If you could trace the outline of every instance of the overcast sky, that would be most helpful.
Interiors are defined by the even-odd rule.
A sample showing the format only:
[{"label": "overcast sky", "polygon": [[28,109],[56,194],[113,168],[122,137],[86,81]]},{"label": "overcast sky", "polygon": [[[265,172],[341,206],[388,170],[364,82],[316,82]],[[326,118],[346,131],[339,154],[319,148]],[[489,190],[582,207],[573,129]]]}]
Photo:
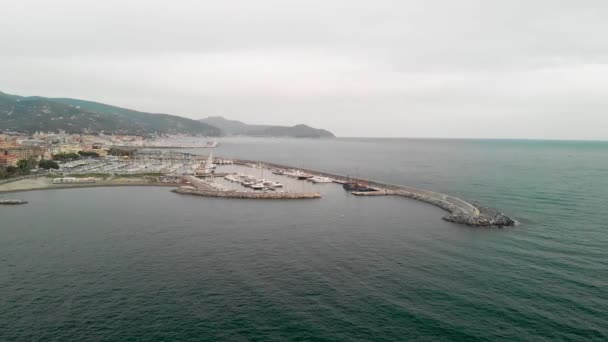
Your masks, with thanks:
[{"label": "overcast sky", "polygon": [[21,0],[3,2],[0,8],[0,91],[14,94],[82,98],[150,112],[161,112],[196,118],[219,115],[252,123],[290,124],[305,123],[331,130],[341,136],[544,138],[553,139],[608,139],[608,1],[512,0],[375,1],[289,0],[194,1],[120,0]]}]

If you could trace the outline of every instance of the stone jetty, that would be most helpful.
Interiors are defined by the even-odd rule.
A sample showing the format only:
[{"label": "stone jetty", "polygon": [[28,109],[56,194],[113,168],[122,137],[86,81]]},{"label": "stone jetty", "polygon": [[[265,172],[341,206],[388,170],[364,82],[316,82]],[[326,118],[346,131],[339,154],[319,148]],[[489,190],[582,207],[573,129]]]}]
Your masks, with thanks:
[{"label": "stone jetty", "polygon": [[273,163],[265,163],[256,161],[240,160],[234,160],[235,163],[246,165],[261,165],[269,168],[285,170],[297,169],[312,175],[332,178],[338,182],[343,183],[349,180],[355,182],[367,184],[378,191],[362,192],[353,192],[354,195],[361,196],[388,196],[388,195],[405,197],[417,200],[437,206],[447,211],[450,214],[442,218],[446,221],[478,227],[509,227],[515,225],[516,222],[497,210],[483,207],[478,207],[457,197],[411,187],[381,183],[381,182],[350,178],[340,175],[306,169],[292,167]]},{"label": "stone jetty", "polygon": [[424,195],[416,192],[401,190],[393,190],[379,189],[378,191],[368,192],[353,192],[352,194],[358,196],[385,196],[392,195],[405,197],[417,200],[437,206],[449,212],[450,214],[442,218],[446,221],[474,226],[487,227],[493,226],[496,227],[506,227],[513,226],[516,222],[499,212],[495,210],[487,208],[478,208],[466,202],[467,206],[462,203],[454,203],[447,200],[450,196],[441,197]]},{"label": "stone jetty", "polygon": [[316,199],[321,198],[321,193],[292,193],[282,192],[284,193],[276,192],[248,192],[234,191],[200,190],[193,187],[186,187],[188,186],[170,190],[176,193],[210,197],[232,198],[241,199]]}]

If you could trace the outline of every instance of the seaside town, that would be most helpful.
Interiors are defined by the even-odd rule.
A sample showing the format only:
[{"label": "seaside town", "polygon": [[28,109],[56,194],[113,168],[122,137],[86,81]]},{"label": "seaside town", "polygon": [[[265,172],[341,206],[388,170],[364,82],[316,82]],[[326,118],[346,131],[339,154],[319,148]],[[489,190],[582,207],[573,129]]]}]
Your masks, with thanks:
[{"label": "seaside town", "polygon": [[143,137],[133,136],[74,135],[62,131],[55,133],[37,132],[30,136],[12,132],[0,133],[0,167],[16,167],[25,161],[33,161],[38,162],[46,160],[53,160],[53,156],[73,153],[78,154],[78,153],[99,156],[106,156],[108,151],[105,147],[117,144],[134,144],[142,142]]},{"label": "seaside town", "polygon": [[[264,198],[317,198],[321,196],[318,192],[305,189],[286,179],[279,181],[277,177],[309,182],[313,184],[331,183],[336,180],[321,176],[317,176],[293,169],[268,169],[259,163],[229,160],[213,156],[213,149],[220,145],[216,142],[199,143],[195,141],[189,142],[185,136],[166,136],[154,138],[146,138],[138,136],[66,134],[63,130],[56,133],[36,133],[30,136],[18,134],[0,134],[0,192],[84,186],[160,185],[179,187],[177,192],[219,197]],[[178,151],[185,148],[207,150],[202,155]]]},{"label": "seaside town", "polygon": [[218,142],[211,142],[202,145],[193,143],[177,144],[169,142],[174,138],[178,138],[182,136],[165,136],[154,139],[130,135],[107,135],[101,134],[95,135],[69,134],[61,130],[57,132],[37,132],[31,135],[26,135],[14,132],[8,132],[0,133],[0,179],[22,176],[34,172],[46,170],[61,169],[65,162],[91,158],[118,159],[119,157],[132,156],[134,149],[144,148],[148,149],[167,148],[213,148],[218,146]]}]

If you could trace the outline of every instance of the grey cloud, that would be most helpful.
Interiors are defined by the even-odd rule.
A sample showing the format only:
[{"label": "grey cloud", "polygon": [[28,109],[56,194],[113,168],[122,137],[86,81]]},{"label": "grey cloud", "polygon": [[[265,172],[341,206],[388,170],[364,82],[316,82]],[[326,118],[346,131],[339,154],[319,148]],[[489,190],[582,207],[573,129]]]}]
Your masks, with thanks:
[{"label": "grey cloud", "polygon": [[3,92],[87,98],[154,112],[168,112],[193,117],[218,114],[253,122],[294,123],[305,122],[332,129],[339,135],[392,136],[428,136],[608,139],[607,125],[608,47],[604,40],[608,30],[608,3],[604,1],[495,0],[432,1],[282,1],[278,0],[205,2],[201,1],[82,1],[68,0],[44,1],[22,0],[4,4],[0,35],[0,79]]}]

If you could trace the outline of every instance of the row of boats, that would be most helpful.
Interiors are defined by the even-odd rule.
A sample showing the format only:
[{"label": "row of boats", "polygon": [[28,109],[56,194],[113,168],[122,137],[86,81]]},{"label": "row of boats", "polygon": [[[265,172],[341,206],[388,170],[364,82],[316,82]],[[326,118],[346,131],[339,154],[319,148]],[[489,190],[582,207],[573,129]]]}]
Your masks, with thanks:
[{"label": "row of boats", "polygon": [[211,151],[207,159],[204,163],[199,164],[195,169],[194,174],[198,176],[202,176],[211,175],[215,172],[217,165],[231,165],[235,163],[231,160],[223,159],[218,159],[214,160],[213,156],[213,152]]},{"label": "row of boats", "polygon": [[277,169],[272,171],[273,174],[278,175],[282,175],[294,178],[301,180],[305,180],[310,181],[314,183],[332,183],[333,181],[331,178],[311,175],[301,171],[302,170],[287,170]]},{"label": "row of boats", "polygon": [[229,181],[238,183],[246,187],[250,188],[254,190],[268,190],[272,191],[283,187],[282,183],[265,179],[258,179],[254,176],[240,173],[230,174],[225,176],[224,178]]}]

